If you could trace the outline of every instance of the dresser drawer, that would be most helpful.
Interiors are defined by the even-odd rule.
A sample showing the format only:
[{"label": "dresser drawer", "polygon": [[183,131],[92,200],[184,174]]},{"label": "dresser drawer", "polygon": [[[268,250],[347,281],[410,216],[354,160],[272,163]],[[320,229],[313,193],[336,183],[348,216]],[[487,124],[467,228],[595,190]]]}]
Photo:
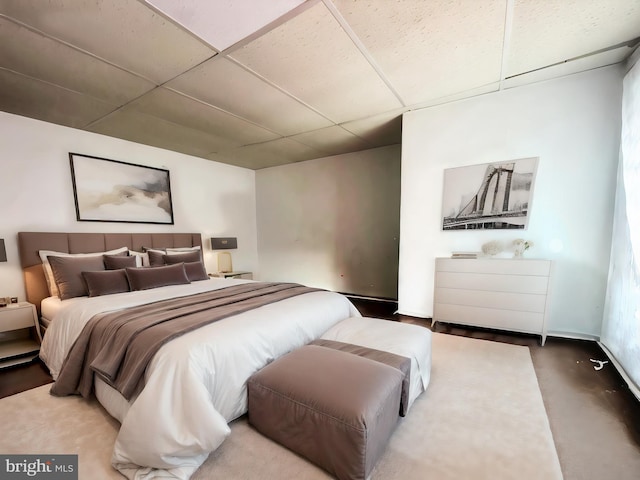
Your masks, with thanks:
[{"label": "dresser drawer", "polygon": [[436,288],[448,288],[470,290],[503,292],[528,294],[547,295],[549,277],[545,276],[524,275],[475,273],[441,271],[436,273],[435,284]]},{"label": "dresser drawer", "polygon": [[531,259],[462,259],[438,258],[436,261],[436,271],[441,271],[506,275],[517,275],[540,276],[547,277],[550,275],[551,261],[547,260]]},{"label": "dresser drawer", "polygon": [[475,326],[520,332],[537,334],[539,335],[543,333],[544,320],[544,313],[539,313],[497,309],[472,307],[462,305],[436,304],[435,309],[438,313],[434,317],[434,321],[451,323]]},{"label": "dresser drawer", "polygon": [[489,308],[505,310],[521,311],[539,313],[544,313],[546,300],[546,295],[518,293],[511,293],[498,291],[454,289],[448,288],[436,288],[435,297],[435,302],[439,304],[462,305],[473,307]]}]

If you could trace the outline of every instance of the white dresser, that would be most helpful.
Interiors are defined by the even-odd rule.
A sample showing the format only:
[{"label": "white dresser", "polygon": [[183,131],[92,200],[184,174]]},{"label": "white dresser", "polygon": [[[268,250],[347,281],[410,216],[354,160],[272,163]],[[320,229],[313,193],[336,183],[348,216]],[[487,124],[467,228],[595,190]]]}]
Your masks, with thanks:
[{"label": "white dresser", "polygon": [[541,336],[541,345],[545,344],[549,309],[553,262],[549,260],[531,259],[464,259],[436,258],[433,326],[438,322],[443,322],[536,334]]}]

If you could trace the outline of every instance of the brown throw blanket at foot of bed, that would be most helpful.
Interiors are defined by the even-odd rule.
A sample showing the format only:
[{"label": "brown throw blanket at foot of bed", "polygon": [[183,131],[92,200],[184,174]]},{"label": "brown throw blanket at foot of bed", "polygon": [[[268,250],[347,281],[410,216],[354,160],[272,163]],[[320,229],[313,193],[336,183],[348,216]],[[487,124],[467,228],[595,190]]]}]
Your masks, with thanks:
[{"label": "brown throw blanket at foot of bed", "polygon": [[215,321],[291,297],[319,290],[300,285],[288,283],[248,283],[194,295],[167,300],[96,315],[87,323],[72,347],[51,390],[51,394],[58,396],[77,394],[87,397],[92,393],[94,372],[129,400],[142,388],[147,365],[157,351],[169,340]]}]

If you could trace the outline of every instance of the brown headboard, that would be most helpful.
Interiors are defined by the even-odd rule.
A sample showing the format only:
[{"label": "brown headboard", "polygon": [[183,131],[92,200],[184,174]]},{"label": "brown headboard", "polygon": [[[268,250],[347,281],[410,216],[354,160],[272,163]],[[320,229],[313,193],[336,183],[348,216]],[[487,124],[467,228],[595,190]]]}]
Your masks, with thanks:
[{"label": "brown headboard", "polygon": [[49,296],[48,289],[40,257],[39,250],[50,250],[67,253],[91,253],[112,250],[125,246],[132,250],[141,251],[143,247],[151,248],[203,246],[200,233],[75,233],[53,232],[18,232],[18,245],[21,265],[24,275],[27,301],[33,303],[40,311],[40,304],[43,299]]}]

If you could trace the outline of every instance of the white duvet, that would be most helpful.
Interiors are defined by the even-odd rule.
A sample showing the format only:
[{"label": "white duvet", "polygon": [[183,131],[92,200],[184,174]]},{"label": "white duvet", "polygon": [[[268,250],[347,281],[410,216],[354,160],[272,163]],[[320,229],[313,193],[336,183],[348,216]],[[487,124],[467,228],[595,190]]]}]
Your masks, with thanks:
[{"label": "white duvet", "polygon": [[[157,352],[146,371],[146,384],[139,396],[123,408],[110,401],[106,408],[122,422],[111,459],[114,467],[129,478],[189,478],[213,450],[221,444],[230,431],[227,423],[247,412],[246,381],[251,375],[271,361],[317,338],[342,319],[360,315],[346,297],[333,292],[320,291],[294,297],[218,321],[170,341]],[[182,296],[246,282],[242,280],[214,280],[189,284],[92,298],[85,297],[62,301],[45,335],[40,355],[56,379],[68,351],[87,321],[95,314],[178,296]],[[113,390],[98,396],[100,400],[114,397]]]}]

